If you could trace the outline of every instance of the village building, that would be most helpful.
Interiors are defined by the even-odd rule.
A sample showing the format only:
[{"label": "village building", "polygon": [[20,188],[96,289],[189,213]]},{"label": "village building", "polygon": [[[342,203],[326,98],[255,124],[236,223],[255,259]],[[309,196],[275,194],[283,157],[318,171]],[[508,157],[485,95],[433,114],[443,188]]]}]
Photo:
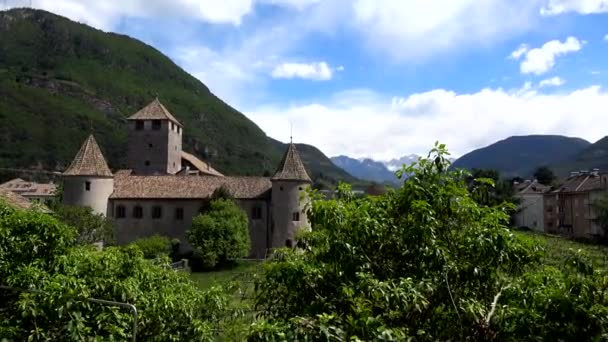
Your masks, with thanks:
[{"label": "village building", "polygon": [[309,227],[306,211],[308,203],[307,190],[312,182],[303,164],[295,145],[290,143],[273,177],[257,177],[225,176],[197,157],[182,150],[183,125],[156,99],[128,119],[127,170],[111,171],[97,143],[92,135],[88,137],[63,175],[64,187],[64,204],[90,207],[96,212],[111,218],[115,224],[118,244],[125,244],[140,238],[157,234],[180,240],[182,252],[191,249],[186,240],[186,232],[190,227],[193,218],[204,210],[214,192],[220,189],[227,191],[248,216],[251,245],[250,258],[264,258],[270,249],[294,245],[297,231]]},{"label": "village building", "polygon": [[596,214],[592,204],[597,200],[608,194],[608,174],[600,173],[599,170],[574,172],[557,188],[544,194],[544,210],[545,232],[573,237],[590,238],[601,236],[603,232],[602,228],[595,222]]},{"label": "village building", "polygon": [[41,204],[48,205],[55,199],[55,193],[57,189],[57,185],[53,183],[38,183],[24,180],[20,178],[16,178],[7,182],[0,184],[0,189],[10,191],[21,196],[26,199],[32,202],[40,202]]},{"label": "village building", "polygon": [[542,184],[535,180],[527,180],[520,183],[518,182],[514,183],[514,189],[515,193],[514,197],[518,203],[517,213],[514,216],[515,226],[519,228],[525,228],[539,232],[543,232],[545,228],[544,219],[545,212],[544,207],[544,193],[550,190],[550,187]]}]

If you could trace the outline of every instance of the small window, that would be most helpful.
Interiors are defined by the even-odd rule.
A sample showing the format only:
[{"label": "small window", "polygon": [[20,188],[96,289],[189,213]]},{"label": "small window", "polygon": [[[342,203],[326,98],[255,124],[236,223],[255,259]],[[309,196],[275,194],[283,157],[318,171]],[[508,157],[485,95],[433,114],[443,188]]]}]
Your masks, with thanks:
[{"label": "small window", "polygon": [[160,130],[161,128],[161,120],[152,120],[152,129],[155,130]]},{"label": "small window", "polygon": [[91,183],[90,181],[86,181],[85,184],[85,189],[86,191],[90,191],[91,189]]},{"label": "small window", "polygon": [[184,214],[184,209],[182,208],[176,208],[175,211],[175,219],[178,220],[183,220]]},{"label": "small window", "polygon": [[283,186],[280,186],[279,190],[280,188],[280,191],[283,191]]},{"label": "small window", "polygon": [[150,161],[145,161],[145,166],[150,166]]},{"label": "small window", "polygon": [[162,210],[161,206],[154,206],[152,209],[152,218],[155,219],[160,219],[162,216]]},{"label": "small window", "polygon": [[153,148],[153,144],[149,143],[148,146],[151,150]]},{"label": "small window", "polygon": [[124,206],[120,205],[116,207],[116,218],[125,218],[126,216],[126,208]]},{"label": "small window", "polygon": [[136,130],[143,130],[144,128],[144,121],[137,121],[136,120],[135,125]]},{"label": "small window", "polygon": [[299,190],[302,191],[304,189],[301,187],[299,187]]},{"label": "small window", "polygon": [[172,121],[171,126],[171,130],[174,131],[175,131],[175,125]]},{"label": "small window", "polygon": [[140,206],[135,206],[133,212],[133,216],[134,218],[141,219],[143,216],[143,208]]},{"label": "small window", "polygon": [[181,129],[178,125],[177,129],[177,133],[180,134],[181,133]]},{"label": "small window", "polygon": [[254,220],[258,220],[262,218],[262,212],[261,207],[253,207],[252,210],[252,219]]},{"label": "small window", "polygon": [[291,239],[287,239],[285,245],[285,247],[291,248],[293,247],[293,243]]},{"label": "small window", "polygon": [[298,212],[293,212],[292,215],[292,221],[300,221],[300,213]]}]

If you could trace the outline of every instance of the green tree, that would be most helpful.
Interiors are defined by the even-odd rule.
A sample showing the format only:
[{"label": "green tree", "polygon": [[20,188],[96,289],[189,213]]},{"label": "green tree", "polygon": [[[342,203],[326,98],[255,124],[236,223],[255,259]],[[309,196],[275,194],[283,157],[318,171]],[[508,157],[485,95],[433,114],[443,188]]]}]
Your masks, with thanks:
[{"label": "green tree", "polygon": [[0,336],[9,341],[39,341],[43,340],[62,341],[122,341],[131,339],[133,331],[133,317],[128,309],[90,302],[88,298],[94,298],[133,304],[138,310],[137,339],[145,341],[211,341],[213,336],[212,323],[225,316],[228,299],[220,287],[201,292],[189,279],[187,273],[171,270],[167,257],[155,262],[144,259],[142,251],[135,247],[119,248],[114,246],[97,252],[93,247],[76,245],[77,230],[41,212],[16,210],[0,203],[0,284],[16,288],[35,290],[31,292],[0,290]]},{"label": "green tree", "polygon": [[411,176],[400,188],[378,197],[357,198],[347,195],[347,187],[341,187],[342,195],[333,200],[314,200],[310,214],[312,232],[301,235],[300,250],[281,249],[266,266],[264,274],[256,284],[256,304],[262,319],[251,325],[249,341],[274,340],[481,340],[600,340],[608,331],[608,278],[604,273],[596,272],[584,256],[573,254],[560,269],[538,265],[543,250],[533,239],[511,232],[507,227],[508,216],[505,210],[514,208],[509,202],[494,206],[481,205],[475,197],[476,185],[469,191],[470,174],[463,170],[448,171],[445,147],[437,144],[428,157],[401,171]]},{"label": "green tree", "polygon": [[150,237],[142,238],[133,241],[130,245],[135,246],[141,250],[145,258],[149,259],[153,259],[169,255],[172,251],[172,243],[170,239],[166,237],[158,235],[154,235]]},{"label": "green tree", "polygon": [[228,260],[243,257],[247,255],[250,249],[250,242],[247,217],[234,201],[227,199],[218,198],[210,202],[210,207],[206,212],[199,215],[194,218],[190,230],[187,231],[187,238],[189,243],[194,247],[196,255],[202,259],[206,266],[210,267],[227,262]]},{"label": "green tree", "polygon": [[53,214],[62,222],[77,229],[78,235],[77,242],[81,244],[92,244],[98,242],[103,241],[105,245],[111,245],[115,243],[115,228],[111,220],[103,215],[94,213],[92,209],[88,207],[68,206],[62,204],[58,204],[53,207]]},{"label": "green tree", "polygon": [[504,202],[515,203],[513,185],[512,187],[512,182],[501,178],[500,174],[497,170],[479,169],[474,168],[470,175],[466,176],[466,182],[468,185],[469,190],[473,196],[481,205],[494,206],[500,205]]},{"label": "green tree", "polygon": [[542,167],[537,168],[534,173],[533,175],[536,180],[540,183],[548,186],[553,184],[557,178],[553,172],[549,167],[545,166],[540,166]]}]

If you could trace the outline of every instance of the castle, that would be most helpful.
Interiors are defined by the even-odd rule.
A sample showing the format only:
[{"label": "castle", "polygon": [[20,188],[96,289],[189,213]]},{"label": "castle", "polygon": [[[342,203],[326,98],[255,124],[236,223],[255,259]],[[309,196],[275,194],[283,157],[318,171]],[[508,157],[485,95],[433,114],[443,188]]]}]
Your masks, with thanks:
[{"label": "castle", "polygon": [[252,258],[265,258],[269,249],[293,245],[297,230],[309,226],[305,208],[308,202],[306,191],[312,182],[304,167],[294,144],[290,143],[273,177],[257,177],[225,176],[195,156],[182,150],[183,125],[156,99],[128,119],[127,170],[120,170],[112,173],[93,135],[88,137],[63,175],[64,192],[63,201],[66,205],[91,207],[93,211],[107,216],[115,222],[117,244],[125,244],[140,238],[157,234],[181,240],[180,250],[186,251],[191,249],[186,239],[186,231],[190,228],[192,219],[203,210],[215,191],[222,188],[228,192],[248,216]]}]

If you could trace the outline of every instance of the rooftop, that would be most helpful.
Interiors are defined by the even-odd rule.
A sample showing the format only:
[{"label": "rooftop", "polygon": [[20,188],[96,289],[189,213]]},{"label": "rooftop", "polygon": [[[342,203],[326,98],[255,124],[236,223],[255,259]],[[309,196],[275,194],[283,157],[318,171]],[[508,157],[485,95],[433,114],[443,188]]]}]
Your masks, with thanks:
[{"label": "rooftop", "polygon": [[0,185],[0,189],[10,190],[11,191],[19,194],[25,197],[53,197],[57,188],[57,184],[47,183],[38,183],[26,181],[20,178],[17,178],[1,184]]},{"label": "rooftop", "polygon": [[90,135],[80,149],[69,167],[63,174],[65,176],[96,176],[111,177],[112,174],[102,153],[93,135]]},{"label": "rooftop", "polygon": [[[19,209],[31,209],[35,204],[23,196],[20,195],[12,191],[6,189],[0,188],[0,201],[4,201],[10,206]],[[49,212],[48,208],[47,208],[39,204],[39,208],[44,212]]]},{"label": "rooftop", "polygon": [[152,176],[144,176],[132,175],[130,170],[121,170],[115,174],[114,191],[110,198],[115,199],[140,199],[144,198],[155,199],[205,199],[211,197],[214,191],[223,187],[236,199],[249,199],[264,198],[269,195],[272,185],[269,178],[261,177],[224,177],[191,175],[191,176],[168,175]]},{"label": "rooftop", "polygon": [[299,181],[312,182],[312,181],[307,172],[296,148],[295,144],[290,143],[287,150],[284,155],[272,179],[273,180],[292,180]]},{"label": "rooftop", "polygon": [[182,150],[181,157],[189,163],[199,171],[204,174],[212,176],[223,177],[223,174],[214,169],[207,163],[201,160],[195,156]]},{"label": "rooftop", "polygon": [[128,118],[128,120],[168,120],[173,122],[183,128],[183,126],[166,108],[157,98],[140,110]]}]

